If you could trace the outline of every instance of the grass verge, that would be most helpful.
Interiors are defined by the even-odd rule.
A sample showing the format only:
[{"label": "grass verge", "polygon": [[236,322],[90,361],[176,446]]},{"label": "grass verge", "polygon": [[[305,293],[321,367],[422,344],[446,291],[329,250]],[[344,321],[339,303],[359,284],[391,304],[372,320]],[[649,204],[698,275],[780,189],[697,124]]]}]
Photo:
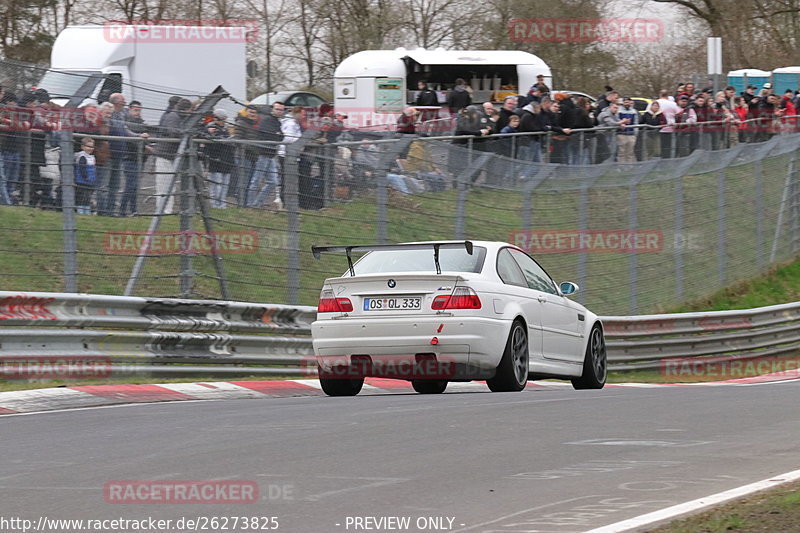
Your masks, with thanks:
[{"label": "grass verge", "polygon": [[794,482],[771,490],[760,493],[717,507],[705,512],[652,529],[647,530],[648,533],[787,533],[800,531],[800,482]]}]

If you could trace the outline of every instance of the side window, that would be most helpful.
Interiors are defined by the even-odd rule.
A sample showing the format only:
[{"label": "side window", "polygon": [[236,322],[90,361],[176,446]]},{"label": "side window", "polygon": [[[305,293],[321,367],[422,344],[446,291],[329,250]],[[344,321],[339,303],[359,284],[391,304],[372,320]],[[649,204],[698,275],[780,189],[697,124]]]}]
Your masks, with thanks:
[{"label": "side window", "polygon": [[497,262],[497,271],[499,276],[504,283],[524,287],[529,287],[523,274],[509,252],[508,248],[501,250],[498,255]]},{"label": "side window", "polygon": [[315,95],[309,94],[306,95],[307,101],[307,106],[316,108],[320,106],[321,104],[325,103],[325,100]]},{"label": "side window", "polygon": [[305,95],[301,94],[296,94],[289,98],[286,102],[286,107],[288,108],[297,106],[306,107],[307,105]]},{"label": "side window", "polygon": [[524,273],[529,288],[552,294],[558,294],[554,284],[545,271],[530,257],[524,253],[517,250],[509,250]]}]

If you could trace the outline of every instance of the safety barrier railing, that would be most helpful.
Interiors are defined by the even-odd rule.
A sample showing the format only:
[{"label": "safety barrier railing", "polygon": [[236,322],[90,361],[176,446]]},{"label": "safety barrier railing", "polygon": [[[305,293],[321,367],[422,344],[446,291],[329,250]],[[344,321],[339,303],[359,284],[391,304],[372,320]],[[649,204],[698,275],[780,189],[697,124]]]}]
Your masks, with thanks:
[{"label": "safety barrier railing", "polygon": [[[110,375],[186,376],[191,375],[216,376],[258,375],[282,376],[316,375],[316,368],[310,336],[310,326],[316,315],[315,307],[215,301],[127,297],[80,294],[0,291],[0,378],[8,378],[22,363],[52,366],[54,362],[93,361],[108,365]],[[662,370],[683,360],[718,362],[756,359],[790,354],[800,349],[800,302],[752,309],[712,312],[602,317],[611,371]]]}]

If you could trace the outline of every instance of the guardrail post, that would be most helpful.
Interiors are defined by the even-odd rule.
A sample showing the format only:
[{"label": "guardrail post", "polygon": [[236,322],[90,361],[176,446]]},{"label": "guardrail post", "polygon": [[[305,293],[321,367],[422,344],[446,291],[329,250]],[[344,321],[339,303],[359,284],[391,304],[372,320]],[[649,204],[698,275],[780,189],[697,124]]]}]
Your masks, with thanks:
[{"label": "guardrail post", "polygon": [[62,208],[64,239],[64,291],[69,293],[77,292],[77,233],[75,215],[75,201],[73,145],[73,136],[72,131],[61,131],[60,142],[61,183],[62,191]]},{"label": "guardrail post", "polygon": [[718,226],[718,243],[717,247],[718,257],[718,274],[720,286],[724,286],[726,282],[726,229],[725,206],[725,197],[726,177],[724,168],[717,171],[717,204]]}]

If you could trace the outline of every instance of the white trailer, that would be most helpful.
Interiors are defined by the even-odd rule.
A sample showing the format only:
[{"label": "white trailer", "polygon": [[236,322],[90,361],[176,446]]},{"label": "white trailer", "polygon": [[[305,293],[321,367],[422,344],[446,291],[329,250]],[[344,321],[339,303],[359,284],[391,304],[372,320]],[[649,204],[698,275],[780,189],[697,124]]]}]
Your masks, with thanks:
[{"label": "white trailer", "polygon": [[[143,116],[149,124],[156,123],[166,107],[169,96],[178,95],[192,99],[207,95],[220,84],[233,96],[243,101],[246,95],[246,27],[219,27],[136,25],[109,25],[102,26],[92,25],[67,27],[56,38],[51,55],[51,68],[37,86],[46,89],[57,103],[64,104],[92,74],[101,75],[101,80],[90,90],[89,103],[114,92],[122,92],[128,101],[137,100],[143,103]],[[219,104],[232,110],[236,107],[228,100]]]},{"label": "white trailer", "polygon": [[457,77],[464,79],[473,89],[473,102],[500,101],[505,95],[526,93],[535,82],[537,75],[543,75],[547,84],[552,87],[551,69],[543,60],[530,53],[513,50],[485,51],[481,50],[409,50],[400,48],[393,50],[371,50],[359,52],[348,57],[334,71],[334,101],[336,109],[349,115],[347,125],[354,128],[378,129],[393,126],[404,107],[413,103],[417,93],[417,83],[424,79],[437,92],[440,104],[444,104],[447,92],[452,88]]}]

